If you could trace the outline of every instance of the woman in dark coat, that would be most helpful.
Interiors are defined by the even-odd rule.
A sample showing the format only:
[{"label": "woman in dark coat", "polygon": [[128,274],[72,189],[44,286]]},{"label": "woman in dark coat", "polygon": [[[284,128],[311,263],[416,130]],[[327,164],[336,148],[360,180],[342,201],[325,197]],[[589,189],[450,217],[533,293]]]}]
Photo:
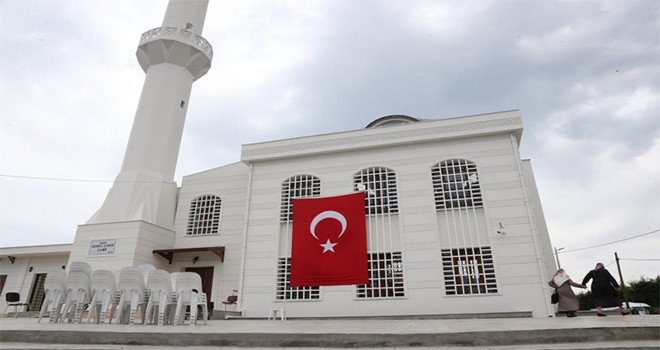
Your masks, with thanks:
[{"label": "woman in dark coat", "polygon": [[585,276],[581,284],[585,285],[592,279],[591,290],[597,311],[597,316],[606,316],[602,311],[602,307],[618,307],[622,315],[626,315],[630,313],[622,307],[618,294],[619,285],[602,263],[597,263],[596,267]]},{"label": "woman in dark coat", "polygon": [[569,278],[564,269],[559,269],[547,284],[556,289],[559,299],[557,313],[566,313],[568,317],[577,317],[577,312],[579,309],[579,302],[571,287],[586,288],[585,285],[576,283]]}]

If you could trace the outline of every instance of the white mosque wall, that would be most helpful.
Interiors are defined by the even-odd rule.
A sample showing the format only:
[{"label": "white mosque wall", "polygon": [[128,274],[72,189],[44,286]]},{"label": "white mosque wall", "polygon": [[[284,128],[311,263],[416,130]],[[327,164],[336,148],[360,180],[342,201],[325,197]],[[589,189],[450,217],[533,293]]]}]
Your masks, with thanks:
[{"label": "white mosque wall", "polygon": [[[90,264],[94,270],[99,269],[105,269],[117,272],[124,267],[135,267],[141,264],[150,264],[160,269],[168,269],[168,262],[156,254],[153,254],[153,250],[171,248],[174,243],[174,231],[142,221],[126,221],[121,222],[98,224],[87,224],[79,226],[74,241],[69,262],[78,261],[84,261]],[[105,253],[93,252],[92,245],[93,241],[109,241],[115,244],[114,251]]]},{"label": "white mosque wall", "polygon": [[[233,291],[239,289],[241,260],[243,248],[245,221],[245,208],[247,200],[248,166],[242,163],[236,163],[183,177],[179,195],[175,222],[176,236],[173,248],[187,248],[221,246],[225,247],[225,257],[222,263],[215,254],[209,252],[181,253],[176,253],[169,271],[183,271],[188,267],[213,267],[213,291],[211,296],[207,296],[209,301],[214,301],[216,309],[223,309],[222,304]],[[217,195],[222,199],[219,234],[199,235],[194,236],[186,235],[191,201],[202,195]],[[193,266],[192,261],[193,257],[199,257],[198,261]]]},{"label": "white mosque wall", "polygon": [[[253,162],[245,270],[245,281],[242,293],[245,316],[264,317],[270,309],[285,307],[290,317],[396,315],[408,315],[526,311],[538,316],[547,317],[547,302],[540,272],[535,243],[532,234],[532,219],[528,213],[520,170],[520,160],[512,148],[511,133],[503,133],[472,137],[366,149],[277,160]],[[400,299],[356,300],[354,286],[322,287],[320,301],[289,301],[285,303],[275,300],[277,256],[280,245],[280,229],[279,216],[281,183],[291,175],[310,174],[321,178],[321,196],[328,196],[353,192],[352,175],[368,166],[388,167],[396,172],[400,210],[399,217],[405,276],[406,297]],[[442,246],[438,216],[434,207],[430,169],[435,163],[452,158],[467,159],[477,164],[484,198],[484,219],[481,223],[481,239],[492,247],[495,261],[498,293],[493,295],[445,296],[440,253]],[[506,235],[497,234],[500,222],[505,227]]]}]

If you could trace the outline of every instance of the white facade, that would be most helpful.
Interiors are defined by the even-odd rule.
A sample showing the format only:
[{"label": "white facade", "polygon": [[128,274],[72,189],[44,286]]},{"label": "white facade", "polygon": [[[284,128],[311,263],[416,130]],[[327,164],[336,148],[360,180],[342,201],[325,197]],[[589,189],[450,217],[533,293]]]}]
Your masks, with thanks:
[{"label": "white facade", "polygon": [[[74,261],[86,261],[95,269],[108,269],[118,273],[123,267],[147,264],[172,272],[192,270],[202,275],[208,297],[219,310],[229,295],[238,294],[237,310],[245,317],[267,317],[271,309],[285,309],[288,317],[335,317],[515,313],[545,317],[553,312],[546,283],[556,267],[530,163],[520,159],[518,149],[523,127],[518,110],[446,119],[420,120],[405,116],[382,117],[360,130],[243,145],[240,162],[184,177],[179,189],[173,180],[192,84],[210,69],[213,52],[209,43],[201,36],[208,0],[170,0],[162,26],[143,33],[136,54],[146,76],[122,167],[101,208],[85,224],[79,225],[72,245],[0,248],[1,307],[4,311],[6,292],[19,292],[23,300],[39,307],[45,273],[52,268],[65,268]],[[291,248],[291,198],[332,196],[365,190],[371,284],[359,286],[288,288],[287,274]]]},{"label": "white facade", "polygon": [[[241,285],[242,306],[246,316],[262,316],[271,308],[286,308],[287,315],[295,317],[462,314],[471,313],[532,312],[534,316],[545,317],[552,312],[547,300],[546,280],[554,270],[551,247],[529,161],[520,160],[518,149],[522,127],[518,110],[490,114],[366,129],[357,131],[284,140],[243,146],[242,161],[250,166],[248,173],[249,189],[247,215],[245,263]],[[301,174],[310,174],[321,180],[321,196],[331,196],[355,191],[354,174],[368,167],[387,168],[395,174],[399,213],[371,221],[372,231],[383,219],[387,238],[370,233],[369,252],[401,252],[404,286],[403,296],[359,298],[353,286],[320,288],[320,298],[310,301],[291,301],[275,300],[277,256],[287,256],[290,248],[290,237],[280,233],[280,189],[287,178]],[[448,295],[443,274],[442,249],[490,247],[495,264],[496,293],[461,295]],[[431,170],[434,164],[451,159],[466,160],[475,164],[483,198],[483,207],[472,210],[437,211],[434,205],[434,191]]]},{"label": "white facade", "polygon": [[[360,130],[244,145],[240,162],[183,177],[179,190],[173,233],[140,220],[113,224],[114,232],[101,227],[102,235],[94,234],[95,224],[81,225],[79,233],[116,240],[114,254],[90,255],[89,243],[59,247],[71,249],[71,261],[82,260],[117,271],[125,266],[149,263],[172,272],[193,268],[212,268],[210,300],[214,301],[217,309],[223,309],[221,302],[234,292],[239,295],[238,309],[247,317],[267,317],[270,309],[285,308],[288,317],[328,317],[475,314],[520,312],[543,318],[554,312],[547,297],[550,293],[546,284],[555,268],[550,242],[530,163],[520,159],[518,151],[522,128],[518,110],[488,114],[367,128]],[[300,175],[311,176],[319,181],[318,196],[332,196],[356,191],[355,175],[364,169],[387,169],[392,176],[397,204],[397,213],[367,216],[369,253],[383,253],[388,267],[403,277],[402,282],[391,296],[385,292],[359,296],[357,286],[320,287],[315,291],[292,298],[281,285],[278,293],[278,262],[290,255],[290,223],[282,222],[283,186],[290,178]],[[461,160],[471,163],[476,172],[472,186],[480,186],[482,205],[466,208],[436,209],[433,167],[446,160]],[[470,257],[487,251],[493,262],[492,286],[460,293],[460,287],[449,286],[442,254],[483,247],[488,250],[468,251],[467,256],[456,260],[477,264],[474,259],[485,261],[488,257]],[[9,275],[3,292],[17,290],[29,296],[33,276],[26,272],[29,264],[39,271],[50,265],[66,263],[64,251],[54,262],[43,256],[39,247],[25,247],[13,265],[4,257],[18,253],[8,248],[0,248],[2,272]],[[214,198],[217,211],[217,227],[195,233],[193,224],[200,219],[190,207],[201,199]],[[171,265],[167,255],[154,253],[158,249],[170,251]],[[472,266],[462,266],[463,272],[469,277]],[[216,254],[210,247],[222,248],[224,254]],[[387,283],[387,276],[378,283]]]}]

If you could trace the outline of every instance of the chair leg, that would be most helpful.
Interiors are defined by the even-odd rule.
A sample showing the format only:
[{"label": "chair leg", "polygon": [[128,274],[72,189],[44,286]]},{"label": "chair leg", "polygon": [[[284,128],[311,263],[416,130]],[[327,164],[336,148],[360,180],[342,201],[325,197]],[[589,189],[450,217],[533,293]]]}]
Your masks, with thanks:
[{"label": "chair leg", "polygon": [[182,319],[185,318],[185,315],[182,315],[183,308],[184,304],[181,300],[177,304],[176,311],[174,319],[174,324],[177,325],[181,324],[182,323]]},{"label": "chair leg", "polygon": [[95,323],[98,323],[99,319],[99,318],[96,314],[96,310],[100,308],[97,305],[97,303],[98,293],[95,293],[89,305],[88,316],[87,323],[91,323],[92,318],[95,317]]},{"label": "chair leg", "polygon": [[90,303],[89,305],[88,312],[87,324],[91,323],[92,319],[94,319],[94,323],[98,323],[99,318],[97,315],[96,311],[101,309],[94,303]]},{"label": "chair leg", "polygon": [[106,316],[107,310],[110,303],[111,295],[108,291],[104,291],[102,297],[99,313],[99,323],[104,323]]},{"label": "chair leg", "polygon": [[126,301],[127,297],[125,294],[122,294],[120,298],[119,302],[117,306],[117,324],[121,324],[124,323],[125,313],[125,307],[127,303]]},{"label": "chair leg", "polygon": [[85,301],[87,297],[85,292],[83,290],[79,290],[77,298],[76,303],[75,311],[73,319],[73,323],[81,323],[82,317],[82,313],[85,305]]},{"label": "chair leg", "polygon": [[208,315],[208,308],[205,302],[201,305],[202,306],[202,310],[203,314],[202,313],[203,319],[203,324],[206,325],[207,325]]},{"label": "chair leg", "polygon": [[63,303],[63,295],[56,295],[56,297],[53,302],[49,316],[49,323],[57,323],[59,319]]},{"label": "chair leg", "polygon": [[135,322],[135,318],[139,308],[139,310],[141,313],[141,321],[144,325],[146,315],[145,311],[144,304],[141,305],[140,296],[137,291],[133,291],[131,295],[130,308],[130,314],[128,323],[134,326]]},{"label": "chair leg", "polygon": [[147,324],[154,324],[153,312],[154,306],[153,298],[150,298],[147,304],[145,313],[146,315],[146,319],[144,323]]},{"label": "chair leg", "polygon": [[196,325],[197,319],[198,310],[197,303],[191,301],[190,306],[190,325]]},{"label": "chair leg", "polygon": [[[50,305],[52,301],[50,299],[46,299],[42,305],[39,315],[38,322],[39,324],[42,318],[46,313],[49,305]],[[54,307],[54,303],[53,306],[51,307]]]},{"label": "chair leg", "polygon": [[84,307],[84,303],[80,302],[76,304],[76,306],[73,323],[81,323],[82,317],[82,311]]}]

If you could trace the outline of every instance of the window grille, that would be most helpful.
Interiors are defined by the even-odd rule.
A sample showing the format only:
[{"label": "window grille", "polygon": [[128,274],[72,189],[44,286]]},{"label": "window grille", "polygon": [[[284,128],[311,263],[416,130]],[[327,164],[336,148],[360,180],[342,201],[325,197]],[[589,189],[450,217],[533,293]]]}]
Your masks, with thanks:
[{"label": "window grille", "polygon": [[396,177],[394,171],[383,167],[370,167],[354,175],[354,182],[356,191],[365,191],[365,211],[367,215],[385,214],[398,213],[398,203]]},{"label": "window grille", "polygon": [[320,299],[320,287],[316,286],[308,287],[291,287],[290,283],[291,257],[281,257],[278,259],[277,278],[276,300],[316,300]]},{"label": "window grille", "polygon": [[291,222],[293,219],[293,209],[292,198],[300,198],[319,197],[320,195],[321,186],[320,179],[311,175],[296,175],[289,178],[282,183],[281,196],[280,222]]},{"label": "window grille", "polygon": [[476,247],[472,248],[443,249],[441,252],[446,291],[446,295],[494,294],[497,293],[497,289],[492,252],[490,247]]},{"label": "window grille", "polygon": [[194,199],[191,204],[186,235],[200,235],[217,234],[219,230],[219,226],[221,205],[221,201],[220,197],[213,195],[204,195]]},{"label": "window grille", "polygon": [[391,298],[405,297],[403,274],[403,265],[401,252],[377,252],[368,254],[368,258],[370,283],[357,286],[357,298],[362,299]]},{"label": "window grille", "polygon": [[462,159],[451,159],[439,163],[432,168],[432,175],[436,209],[443,210],[459,208],[478,208],[483,206],[479,178],[476,167],[476,164]]}]

